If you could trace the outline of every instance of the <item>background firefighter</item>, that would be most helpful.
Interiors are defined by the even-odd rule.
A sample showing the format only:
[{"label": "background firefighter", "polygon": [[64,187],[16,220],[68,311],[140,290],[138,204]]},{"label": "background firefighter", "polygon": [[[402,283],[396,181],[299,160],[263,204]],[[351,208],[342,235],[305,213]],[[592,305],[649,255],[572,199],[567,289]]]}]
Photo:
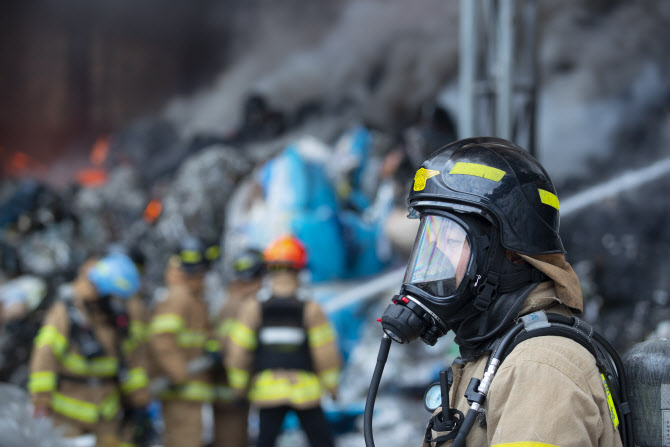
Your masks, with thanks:
[{"label": "background firefighter", "polygon": [[165,427],[164,438],[165,447],[176,447],[201,446],[202,426],[202,405],[213,401],[215,395],[210,371],[201,372],[189,377],[188,362],[202,356],[211,332],[206,304],[203,297],[204,285],[204,277],[209,265],[206,255],[207,250],[201,241],[188,236],[182,242],[177,254],[171,257],[166,268],[165,279],[168,290],[167,298],[157,305],[150,324],[151,337],[150,346],[157,373],[168,377],[171,384],[168,390],[161,392],[158,396],[162,403],[163,419]]},{"label": "background firefighter", "polygon": [[231,328],[229,345],[226,360],[230,383],[241,398],[247,393],[251,404],[260,408],[260,425],[257,447],[268,447],[274,445],[286,413],[290,410],[295,411],[312,446],[333,446],[333,435],[321,409],[320,402],[324,389],[336,398],[341,362],[334,331],[318,304],[312,301],[300,301],[297,296],[299,285],[298,272],[306,266],[306,253],[301,243],[292,236],[278,238],[263,252],[269,271],[271,297],[263,302],[249,300],[241,309],[238,319]]},{"label": "background firefighter", "polygon": [[86,433],[95,433],[97,446],[116,445],[122,406],[122,393],[129,403],[139,407],[146,405],[148,377],[144,368],[126,362],[119,350],[127,333],[128,318],[123,301],[135,293],[139,287],[139,275],[131,260],[122,254],[110,254],[99,261],[91,260],[82,266],[70,292],[51,307],[35,340],[30,365],[29,389],[34,405],[34,416],[41,417],[51,415],[57,424],[66,426],[66,436],[76,436]]},{"label": "background firefighter", "polygon": [[[244,251],[233,260],[234,276],[228,287],[228,298],[221,310],[219,323],[216,333],[223,353],[227,352],[230,341],[230,330],[240,313],[240,309],[249,301],[255,301],[262,284],[262,280],[265,270],[263,254],[257,250],[250,249]],[[246,398],[240,400],[230,387],[224,370],[220,369],[215,375],[216,387],[216,399],[213,404],[214,420],[214,439],[213,446],[218,447],[246,447],[248,442],[248,423],[249,405]]]}]

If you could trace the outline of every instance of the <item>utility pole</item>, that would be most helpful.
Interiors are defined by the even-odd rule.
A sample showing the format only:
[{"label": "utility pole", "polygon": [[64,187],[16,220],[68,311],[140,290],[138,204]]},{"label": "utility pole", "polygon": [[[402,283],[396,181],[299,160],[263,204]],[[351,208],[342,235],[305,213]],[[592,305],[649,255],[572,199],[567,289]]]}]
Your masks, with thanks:
[{"label": "utility pole", "polygon": [[532,155],[536,155],[536,103],[537,85],[536,28],[537,0],[460,0],[460,35],[459,77],[460,103],[458,121],[459,139],[474,136],[495,136],[511,140],[527,148]]}]

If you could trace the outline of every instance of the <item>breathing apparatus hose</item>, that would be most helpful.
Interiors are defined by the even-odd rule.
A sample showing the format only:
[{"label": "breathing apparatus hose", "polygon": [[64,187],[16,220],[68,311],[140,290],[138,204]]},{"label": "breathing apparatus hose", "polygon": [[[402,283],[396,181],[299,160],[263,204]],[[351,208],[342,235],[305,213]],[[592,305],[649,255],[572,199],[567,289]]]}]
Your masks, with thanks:
[{"label": "breathing apparatus hose", "polygon": [[384,334],[382,337],[376,365],[372,378],[366,402],[364,417],[364,435],[366,447],[375,447],[372,430],[372,421],[374,406],[379,386],[392,341],[388,335]]},{"label": "breathing apparatus hose", "polygon": [[[497,368],[500,363],[500,359],[504,353],[507,347],[521,331],[524,327],[522,322],[519,322],[509,331],[494,350],[488,360],[485,370],[485,374],[483,379],[479,386],[477,391],[485,396],[488,391],[490,385]],[[476,402],[472,402],[469,410],[451,447],[461,447],[465,446],[466,439],[471,430],[478,415],[481,404]]]}]

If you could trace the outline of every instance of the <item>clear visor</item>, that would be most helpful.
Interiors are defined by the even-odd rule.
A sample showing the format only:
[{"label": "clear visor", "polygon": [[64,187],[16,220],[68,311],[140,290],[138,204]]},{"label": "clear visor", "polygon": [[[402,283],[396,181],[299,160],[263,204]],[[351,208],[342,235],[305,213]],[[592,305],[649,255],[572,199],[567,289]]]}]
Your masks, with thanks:
[{"label": "clear visor", "polygon": [[447,297],[453,295],[459,287],[465,275],[471,256],[471,249],[465,229],[454,221],[446,217],[431,215],[426,215],[421,218],[421,222],[403,282],[405,284],[411,284],[424,290],[432,296],[441,297]]}]

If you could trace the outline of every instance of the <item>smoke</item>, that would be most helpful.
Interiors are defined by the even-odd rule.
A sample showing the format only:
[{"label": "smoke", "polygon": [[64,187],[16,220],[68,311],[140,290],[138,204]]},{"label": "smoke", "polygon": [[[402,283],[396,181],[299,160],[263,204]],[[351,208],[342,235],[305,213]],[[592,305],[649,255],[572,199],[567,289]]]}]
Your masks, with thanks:
[{"label": "smoke", "polygon": [[416,110],[424,101],[431,99],[454,73],[457,55],[458,8],[456,3],[426,0],[419,7],[407,0],[379,1],[352,1],[344,8],[337,21],[322,39],[307,49],[291,52],[282,47],[283,33],[254,48],[242,59],[234,62],[231,69],[225,72],[213,88],[203,91],[194,98],[176,101],[168,107],[167,116],[176,122],[185,135],[204,130],[225,132],[239,124],[242,100],[250,94],[260,95],[272,107],[292,118],[304,108],[312,105],[336,112],[343,107],[352,107],[359,110],[359,119],[366,119],[374,124],[388,128]]},{"label": "smoke", "polygon": [[[543,82],[540,99],[539,118],[540,159],[554,178],[581,176],[589,173],[588,159],[629,158],[630,154],[622,150],[628,142],[622,140],[622,135],[647,126],[646,133],[653,131],[647,124],[657,121],[656,115],[667,113],[663,108],[670,96],[670,64],[665,55],[665,47],[670,38],[670,3],[656,0],[645,2],[627,2],[598,9],[590,2],[571,3],[547,1],[543,5],[545,9],[540,64]],[[637,150],[642,142],[630,141]]]}]

